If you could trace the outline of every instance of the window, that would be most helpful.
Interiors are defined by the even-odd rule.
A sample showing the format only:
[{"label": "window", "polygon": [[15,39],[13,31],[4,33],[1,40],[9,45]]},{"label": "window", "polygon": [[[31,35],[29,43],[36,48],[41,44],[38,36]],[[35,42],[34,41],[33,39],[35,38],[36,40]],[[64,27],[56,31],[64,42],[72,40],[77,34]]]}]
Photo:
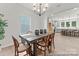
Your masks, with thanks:
[{"label": "window", "polygon": [[30,17],[24,16],[20,16],[20,22],[21,26],[20,24],[21,30],[21,34],[24,34],[28,32],[29,30],[30,32]]},{"label": "window", "polygon": [[65,26],[65,22],[61,22],[61,27],[64,27]]},{"label": "window", "polygon": [[70,27],[70,22],[66,22],[66,27]]},{"label": "window", "polygon": [[72,27],[76,27],[76,21],[72,21]]}]

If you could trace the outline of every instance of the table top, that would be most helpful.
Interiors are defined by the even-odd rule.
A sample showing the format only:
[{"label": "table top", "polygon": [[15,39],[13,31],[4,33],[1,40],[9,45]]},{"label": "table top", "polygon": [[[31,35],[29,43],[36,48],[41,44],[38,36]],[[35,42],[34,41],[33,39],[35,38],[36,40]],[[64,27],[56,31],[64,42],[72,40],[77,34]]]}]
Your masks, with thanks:
[{"label": "table top", "polygon": [[37,41],[38,39],[44,36],[45,36],[49,35],[46,33],[46,34],[34,35],[30,34],[32,35],[28,34],[30,35],[23,34],[25,35],[20,35],[21,38],[24,39],[29,42]]}]

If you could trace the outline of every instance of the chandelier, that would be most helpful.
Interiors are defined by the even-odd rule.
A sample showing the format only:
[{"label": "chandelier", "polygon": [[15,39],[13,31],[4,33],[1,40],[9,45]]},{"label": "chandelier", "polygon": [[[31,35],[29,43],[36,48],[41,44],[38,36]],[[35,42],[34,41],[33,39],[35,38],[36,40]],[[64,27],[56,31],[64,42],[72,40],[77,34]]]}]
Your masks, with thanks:
[{"label": "chandelier", "polygon": [[42,15],[47,11],[48,5],[47,3],[35,3],[37,4],[33,4],[33,9],[34,13],[35,13],[40,16]]}]

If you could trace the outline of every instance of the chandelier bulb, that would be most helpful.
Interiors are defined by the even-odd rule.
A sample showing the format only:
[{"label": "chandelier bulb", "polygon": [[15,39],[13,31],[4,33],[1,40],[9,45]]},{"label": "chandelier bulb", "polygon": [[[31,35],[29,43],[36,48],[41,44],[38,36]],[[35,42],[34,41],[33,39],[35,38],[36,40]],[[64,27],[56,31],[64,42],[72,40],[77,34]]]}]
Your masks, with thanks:
[{"label": "chandelier bulb", "polygon": [[38,4],[33,4],[33,11],[40,16],[44,14],[46,11],[48,7],[48,4],[46,3],[42,4],[44,3],[40,3]]}]

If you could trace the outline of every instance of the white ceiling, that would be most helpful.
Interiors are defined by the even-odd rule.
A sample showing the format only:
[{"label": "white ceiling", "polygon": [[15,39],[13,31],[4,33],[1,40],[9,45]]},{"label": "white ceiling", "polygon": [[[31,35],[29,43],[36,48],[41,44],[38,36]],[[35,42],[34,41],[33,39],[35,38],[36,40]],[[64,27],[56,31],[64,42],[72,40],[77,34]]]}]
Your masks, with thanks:
[{"label": "white ceiling", "polygon": [[[78,8],[79,7],[79,3],[49,3],[48,6],[49,4],[48,11],[50,14],[51,12],[55,14],[61,12],[72,9],[73,8]],[[21,5],[27,8],[28,8],[28,10],[32,11],[32,3],[20,3]]]}]

